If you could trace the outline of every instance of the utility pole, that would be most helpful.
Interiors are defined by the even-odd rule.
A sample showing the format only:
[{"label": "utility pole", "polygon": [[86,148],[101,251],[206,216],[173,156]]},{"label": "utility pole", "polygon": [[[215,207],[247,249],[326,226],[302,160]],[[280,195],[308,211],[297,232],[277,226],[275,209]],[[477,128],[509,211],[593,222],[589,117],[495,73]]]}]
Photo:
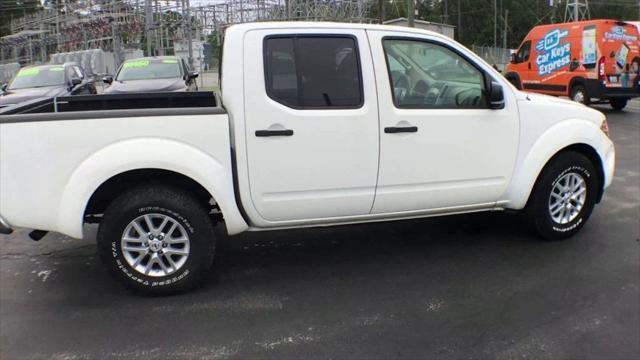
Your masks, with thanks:
[{"label": "utility pole", "polygon": [[457,0],[457,25],[458,37],[458,41],[461,42],[462,40],[462,27],[461,12],[462,14],[461,5],[461,0]]},{"label": "utility pole", "polygon": [[384,0],[378,0],[378,9],[379,23],[382,24],[384,23],[385,15],[385,11]]},{"label": "utility pole", "polygon": [[497,7],[497,0],[494,0],[494,47],[497,47]]},{"label": "utility pole", "polygon": [[407,1],[408,23],[408,27],[414,27],[415,6],[415,0],[409,0]]},{"label": "utility pole", "polygon": [[151,1],[153,0],[145,0],[145,23],[147,52],[147,56],[152,56],[151,49],[151,42],[152,34],[153,32],[151,28],[152,26],[152,14]]},{"label": "utility pole", "polygon": [[449,1],[445,0],[443,2],[444,9],[443,7],[443,22],[444,24],[448,24],[448,2]]},{"label": "utility pole", "polygon": [[193,52],[192,43],[193,39],[192,28],[192,21],[190,11],[190,0],[186,0],[187,12],[187,23],[188,25],[187,30],[188,52],[188,57],[190,69],[193,69]]},{"label": "utility pole", "polygon": [[507,9],[505,9],[504,25],[503,40],[503,48],[506,49],[507,47],[507,42],[508,24],[508,18],[509,10]]}]

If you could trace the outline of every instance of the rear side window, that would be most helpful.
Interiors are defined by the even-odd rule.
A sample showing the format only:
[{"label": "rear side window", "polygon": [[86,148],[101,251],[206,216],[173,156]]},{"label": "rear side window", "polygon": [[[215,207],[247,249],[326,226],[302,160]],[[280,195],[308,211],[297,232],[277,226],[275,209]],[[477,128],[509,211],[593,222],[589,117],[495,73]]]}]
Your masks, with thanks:
[{"label": "rear side window", "polygon": [[313,36],[297,35],[289,36],[266,37],[264,46],[265,78],[266,90],[269,97],[278,102],[290,107],[300,109],[345,108],[358,108],[362,106],[363,96],[360,66],[356,38],[348,36]]}]

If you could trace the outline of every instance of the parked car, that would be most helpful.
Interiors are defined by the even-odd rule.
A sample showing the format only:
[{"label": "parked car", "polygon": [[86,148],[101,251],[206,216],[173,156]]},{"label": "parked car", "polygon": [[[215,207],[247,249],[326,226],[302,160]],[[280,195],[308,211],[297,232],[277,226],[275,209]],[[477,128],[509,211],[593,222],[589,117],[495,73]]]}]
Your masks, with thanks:
[{"label": "parked car", "polygon": [[84,69],[78,63],[66,63],[62,65],[45,65],[25,67],[19,70],[9,84],[4,84],[0,93],[0,107],[16,104],[37,98],[86,94],[96,94],[96,89],[93,80],[86,77]]},{"label": "parked car", "polygon": [[[33,113],[52,106],[42,103],[13,108],[0,116],[0,219],[5,233],[17,227],[59,232],[78,239],[84,237],[83,222],[100,222],[96,243],[105,266],[129,288],[155,293],[182,291],[196,285],[211,267],[216,241],[214,226],[221,225],[230,236],[244,232],[384,221],[482,211],[520,210],[541,237],[556,240],[575,235],[584,225],[614,177],[615,152],[603,113],[571,101],[518,91],[499,73],[471,51],[447,37],[426,30],[366,24],[271,22],[234,25],[226,29],[221,74],[222,107],[211,92],[108,95],[59,99],[54,113]],[[433,78],[424,54],[448,58],[466,71],[463,77],[457,68],[450,77],[442,67]],[[25,138],[37,146],[24,147]],[[31,235],[40,238],[42,230]]]},{"label": "parked car", "polygon": [[193,91],[198,91],[196,80],[199,74],[190,70],[183,58],[177,57],[164,56],[162,57],[150,57],[128,60],[123,63],[118,70],[115,77],[109,76],[104,76],[103,81],[110,85],[104,91],[105,94],[113,94],[139,92]]},{"label": "parked car", "polygon": [[527,35],[507,67],[505,76],[519,89],[553,95],[567,95],[573,100],[588,105],[592,100],[609,102],[614,110],[622,110],[629,99],[640,96],[640,74],[639,70],[640,56],[638,28],[632,24],[613,20],[591,20],[576,22],[536,26]]}]

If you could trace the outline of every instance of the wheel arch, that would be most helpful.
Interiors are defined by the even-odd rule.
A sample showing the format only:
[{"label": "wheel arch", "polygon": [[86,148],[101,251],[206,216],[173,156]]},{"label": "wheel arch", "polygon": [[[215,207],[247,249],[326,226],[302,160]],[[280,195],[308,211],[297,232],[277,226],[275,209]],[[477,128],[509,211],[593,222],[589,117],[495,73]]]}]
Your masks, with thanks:
[{"label": "wheel arch", "polygon": [[113,176],[101,184],[92,194],[85,208],[84,216],[97,215],[102,214],[113,200],[119,195],[129,189],[145,184],[157,184],[166,185],[184,190],[191,194],[197,201],[206,204],[210,204],[211,200],[215,203],[216,201],[214,196],[198,182],[187,176],[170,170],[155,168],[142,168],[123,172]]},{"label": "wheel arch", "polygon": [[227,157],[220,160],[188,144],[161,138],[144,138],[127,140],[110,145],[97,151],[83,161],[72,173],[64,189],[59,207],[57,231],[80,239],[83,234],[82,227],[86,214],[96,214],[104,210],[110,201],[127,188],[151,181],[178,186],[191,192],[196,198],[201,200],[213,198],[224,216],[227,232],[234,235],[249,228],[239,211],[235,199],[229,154],[219,154]]},{"label": "wheel arch", "polygon": [[567,96],[571,97],[571,92],[573,88],[577,85],[583,85],[585,89],[585,93],[587,90],[586,78],[579,76],[574,76],[569,82],[567,89]]},{"label": "wheel arch", "polygon": [[545,169],[561,154],[568,152],[575,152],[584,155],[592,164],[596,170],[598,187],[597,185],[598,192],[596,196],[596,203],[600,202],[604,193],[604,182],[605,177],[604,170],[604,165],[602,160],[596,150],[591,146],[585,143],[574,143],[559,150],[549,158],[539,172],[531,189],[527,197],[527,205],[531,199],[531,195],[533,194],[541,176]]},{"label": "wheel arch", "polygon": [[505,74],[505,78],[515,86],[517,90],[522,90],[522,83],[519,74],[515,72],[508,72]]},{"label": "wheel arch", "polygon": [[[605,163],[611,142],[604,141],[604,135],[600,137],[594,136],[596,132],[601,132],[593,123],[583,120],[573,119],[557,125],[548,130],[538,139],[524,156],[518,161],[518,165],[514,172],[514,175],[505,195],[507,202],[506,208],[513,209],[523,209],[526,205],[543,170],[558,154],[568,151],[576,151],[586,156],[592,163],[597,170],[598,176],[598,185],[597,203],[601,200],[606,186],[610,181],[606,175],[614,170],[608,168],[609,162]],[[572,134],[571,138],[567,139],[567,134]]]}]

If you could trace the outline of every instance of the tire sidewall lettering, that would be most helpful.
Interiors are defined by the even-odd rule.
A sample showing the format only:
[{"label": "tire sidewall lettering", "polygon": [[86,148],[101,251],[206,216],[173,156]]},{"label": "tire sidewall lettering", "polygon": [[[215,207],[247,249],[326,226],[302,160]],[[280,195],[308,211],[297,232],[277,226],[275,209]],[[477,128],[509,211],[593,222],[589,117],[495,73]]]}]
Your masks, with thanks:
[{"label": "tire sidewall lettering", "polygon": [[[547,215],[553,231],[563,233],[571,231],[581,226],[584,220],[584,210],[582,210],[572,222],[563,225],[555,222],[552,218],[547,206]],[[573,165],[566,168],[558,174],[552,182],[548,191],[549,197],[551,192],[562,177],[571,172],[575,173],[583,177],[586,183],[588,183],[591,178],[591,174],[588,170],[581,166]],[[587,191],[585,202],[585,205],[591,195],[587,184]]]}]

